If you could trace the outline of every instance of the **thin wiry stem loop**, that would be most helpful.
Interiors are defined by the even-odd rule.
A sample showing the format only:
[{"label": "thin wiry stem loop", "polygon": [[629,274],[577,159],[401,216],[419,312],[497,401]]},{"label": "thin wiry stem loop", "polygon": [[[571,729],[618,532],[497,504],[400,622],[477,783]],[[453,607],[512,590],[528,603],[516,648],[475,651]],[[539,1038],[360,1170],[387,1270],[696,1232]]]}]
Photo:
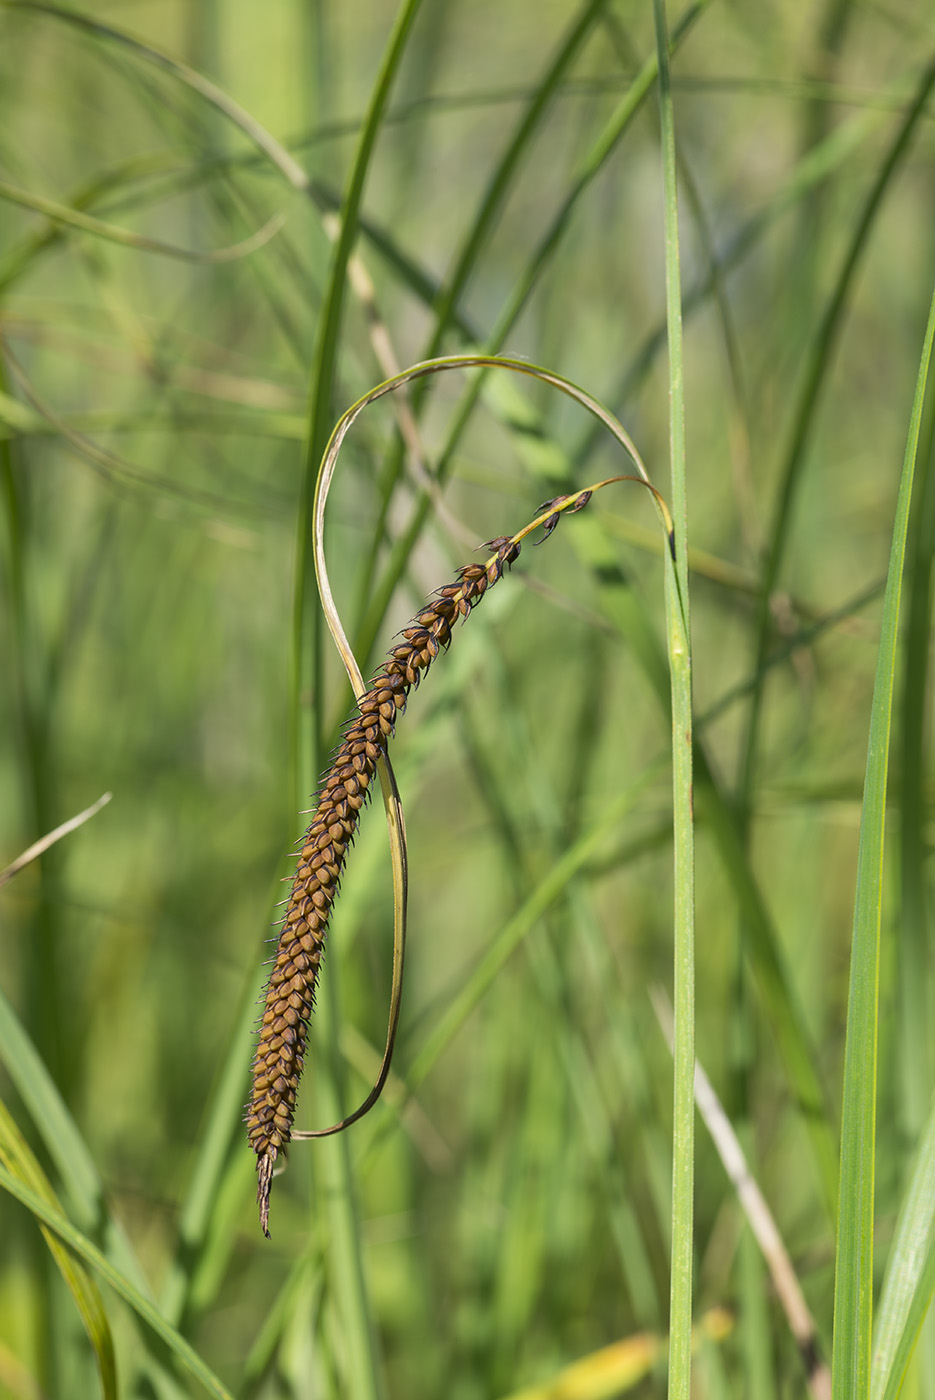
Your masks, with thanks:
[{"label": "thin wiry stem loop", "polygon": [[[346,412],[334,430],[319,473],[314,502],[315,565],[325,615],[355,692],[357,712],[348,722],[319,792],[313,818],[305,834],[267,988],[253,1070],[253,1088],[246,1118],[248,1137],[256,1155],[261,1226],[268,1236],[269,1195],[275,1166],[291,1140],[324,1137],[339,1131],[364,1115],[378,1099],[388,1076],[399,1016],[405,936],[406,860],[402,808],[386,750],[398,715],[440,651],[450,646],[455,621],[465,618],[520,554],[523,540],[540,526],[548,539],[563,513],[573,514],[586,506],[595,491],[617,481],[634,480],[651,490],[671,547],[672,519],[624,429],[588,395],[557,376],[524,363],[477,356],[462,356],[426,363],[398,375],[372,391]],[[535,518],[514,535],[489,540],[489,559],[459,568],[455,581],[437,590],[405,629],[367,686],[350,648],[334,604],[323,551],[324,510],[341,443],[364,406],[412,379],[453,367],[506,365],[563,389],[599,415],[635,462],[639,476],[614,476],[544,503]],[[394,858],[395,929],[393,986],[386,1046],[378,1078],[366,1099],[352,1114],[327,1129],[293,1132],[296,1099],[327,926],[358,821],[377,775],[383,786]]]}]

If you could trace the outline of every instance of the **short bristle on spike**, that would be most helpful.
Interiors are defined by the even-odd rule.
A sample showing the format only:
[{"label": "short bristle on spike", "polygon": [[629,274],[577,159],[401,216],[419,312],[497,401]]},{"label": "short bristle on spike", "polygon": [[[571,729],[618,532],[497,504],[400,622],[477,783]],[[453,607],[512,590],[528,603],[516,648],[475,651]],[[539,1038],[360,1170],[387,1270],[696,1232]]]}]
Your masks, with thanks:
[{"label": "short bristle on spike", "polygon": [[[492,554],[485,564],[472,562],[459,570],[455,581],[440,588],[402,631],[347,723],[321,785],[313,817],[299,845],[297,865],[266,990],[252,1072],[252,1093],[246,1112],[247,1135],[257,1158],[257,1195],[261,1225],[268,1238],[270,1189],[277,1161],[285,1155],[291,1137],[297,1096],[317,978],[322,962],[327,927],[348,852],[355,835],[360,812],[372,790],[378,764],[408,697],[437,656],[451,644],[454,622],[466,617],[521,553],[519,538],[502,536],[487,542]],[[585,491],[573,505],[564,506],[570,497],[559,497],[545,505],[580,510],[592,493]],[[558,510],[544,522],[544,538],[551,534],[562,512]]]}]

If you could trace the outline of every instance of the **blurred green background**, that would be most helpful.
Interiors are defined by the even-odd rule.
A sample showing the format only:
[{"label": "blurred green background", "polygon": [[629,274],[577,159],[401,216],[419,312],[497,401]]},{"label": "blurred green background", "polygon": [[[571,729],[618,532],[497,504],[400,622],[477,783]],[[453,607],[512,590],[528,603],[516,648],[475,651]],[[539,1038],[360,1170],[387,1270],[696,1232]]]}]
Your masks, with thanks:
[{"label": "blurred green background", "polygon": [[[618,1340],[667,1330],[672,1066],[647,993],[671,982],[671,807],[658,532],[646,494],[614,486],[522,560],[471,619],[410,705],[393,747],[411,844],[410,954],[395,1079],[379,1108],[337,1142],[296,1145],[273,1194],[270,1244],[256,1224],[252,1158],[240,1128],[261,967],[313,769],[350,703],[331,647],[316,670],[297,660],[295,624],[314,637],[302,527],[317,450],[340,411],[387,375],[384,335],[399,365],[467,347],[501,349],[567,374],[618,413],[665,494],[668,470],[662,199],[651,6],[432,0],[419,7],[376,134],[338,340],[322,348],[334,227],[395,15],[390,4],[208,1],[59,9],[0,5],[0,539],[0,865],[108,790],[111,804],[0,890],[0,987],[67,1107],[146,1279],[172,1321],[236,1395],[505,1397]],[[669,11],[680,177],[696,707],[709,767],[698,789],[698,1051],[742,1136],[829,1350],[834,1239],[828,1181],[752,958],[750,926],[782,967],[824,1101],[818,1133],[836,1142],[856,842],[880,604],[902,451],[935,260],[931,76],[935,15],[924,2],[713,3]],[[388,400],[368,410],[348,439],[329,507],[327,543],[336,597],[366,673],[422,599],[490,536],[519,530],[546,496],[628,468],[579,410],[539,384],[488,377],[463,431],[451,438],[470,381],[452,373],[413,395],[426,468],[442,472],[446,513],[419,524],[419,480]],[[924,488],[912,529],[908,659],[900,687],[882,990],[877,1236],[881,1263],[932,1086],[931,749],[927,694],[932,492]],[[335,916],[298,1121],[311,1128],[356,1105],[373,1077],[384,1030],[392,948],[392,897],[382,812],[367,813]],[[732,1308],[730,1336],[699,1344],[698,1395],[802,1395],[803,1368],[714,1149],[698,1128],[695,1309]],[[0,1395],[82,1397],[97,1393],[90,1349],[29,1212],[0,1199]],[[106,1292],[123,1394],[190,1393],[117,1297]],[[24,1087],[24,1060],[4,1031],[0,1091],[68,1209],[76,1196],[49,1143],[58,1131]],[[598,828],[582,860],[528,921],[510,923],[562,857]],[[923,1345],[909,1384],[935,1396],[935,1352]],[[330,386],[327,414],[309,415],[311,375]],[[635,1383],[645,1396],[665,1393],[658,1367]]]}]

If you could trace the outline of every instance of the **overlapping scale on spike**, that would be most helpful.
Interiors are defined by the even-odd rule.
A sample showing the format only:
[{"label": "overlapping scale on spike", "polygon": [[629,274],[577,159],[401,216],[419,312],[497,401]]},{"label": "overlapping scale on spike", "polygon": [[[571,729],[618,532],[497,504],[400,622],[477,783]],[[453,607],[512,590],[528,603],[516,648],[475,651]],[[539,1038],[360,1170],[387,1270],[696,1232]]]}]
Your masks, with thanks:
[{"label": "overlapping scale on spike", "polygon": [[306,831],[267,987],[253,1069],[253,1088],[245,1116],[249,1141],[256,1155],[261,1226],[268,1235],[269,1194],[274,1165],[289,1143],[317,977],[322,958],[327,925],[359,813],[369,794],[380,756],[385,753],[399,711],[441,650],[451,644],[453,623],[466,616],[520,553],[520,545],[506,536],[488,542],[493,554],[486,564],[469,564],[459,571],[456,581],[438,590],[405,630],[358,703],[358,713],[349,723],[319,793],[313,820]]}]

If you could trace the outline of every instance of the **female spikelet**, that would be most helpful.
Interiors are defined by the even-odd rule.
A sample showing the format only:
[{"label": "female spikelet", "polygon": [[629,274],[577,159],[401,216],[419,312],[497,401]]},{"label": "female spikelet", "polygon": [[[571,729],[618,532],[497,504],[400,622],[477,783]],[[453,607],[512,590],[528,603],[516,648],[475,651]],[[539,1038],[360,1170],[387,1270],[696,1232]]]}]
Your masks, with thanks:
[{"label": "female spikelet", "polygon": [[468,613],[520,553],[519,539],[503,537],[489,542],[495,552],[486,564],[470,564],[458,571],[457,581],[440,589],[401,634],[402,640],[394,647],[358,703],[358,714],[350,720],[321,789],[313,819],[306,832],[268,984],[253,1068],[253,1088],[246,1116],[249,1141],[257,1157],[258,1195],[262,1228],[268,1236],[269,1191],[275,1163],[289,1143],[308,1027],[327,926],[346,856],[380,760],[409,694],[441,650],[451,642],[453,624]]}]

